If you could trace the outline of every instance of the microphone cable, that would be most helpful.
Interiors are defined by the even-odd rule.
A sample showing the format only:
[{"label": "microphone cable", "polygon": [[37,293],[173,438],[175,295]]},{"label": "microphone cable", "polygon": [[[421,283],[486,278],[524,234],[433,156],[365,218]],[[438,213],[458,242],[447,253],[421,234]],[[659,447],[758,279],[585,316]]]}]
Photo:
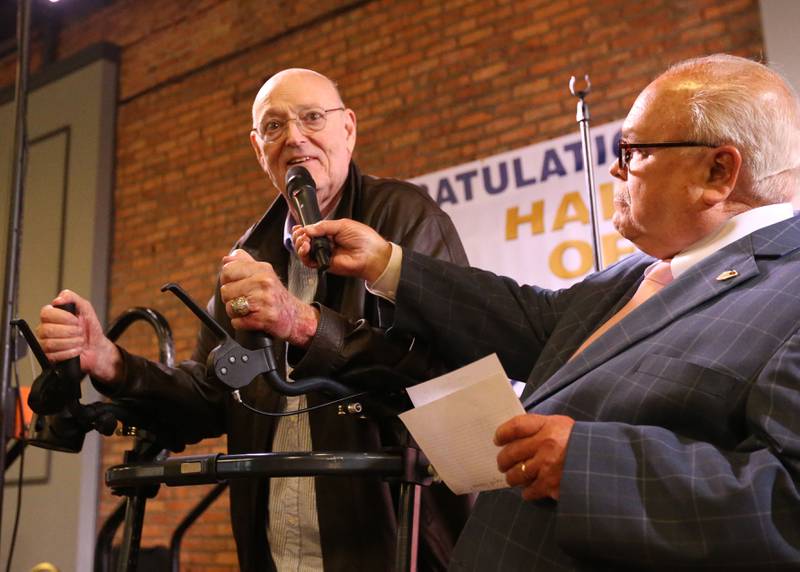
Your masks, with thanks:
[{"label": "microphone cable", "polygon": [[259,415],[271,417],[283,417],[305,413],[347,401],[356,398],[365,396],[371,393],[370,391],[365,391],[339,398],[320,404],[293,411],[281,412],[270,412],[259,409],[250,405],[243,400],[238,389],[232,392],[234,399],[248,410]]}]

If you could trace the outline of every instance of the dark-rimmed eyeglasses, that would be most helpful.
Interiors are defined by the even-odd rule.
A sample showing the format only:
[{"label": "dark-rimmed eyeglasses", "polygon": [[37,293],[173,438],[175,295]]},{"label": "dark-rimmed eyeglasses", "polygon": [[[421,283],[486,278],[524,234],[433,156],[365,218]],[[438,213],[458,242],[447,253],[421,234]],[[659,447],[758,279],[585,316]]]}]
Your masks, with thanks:
[{"label": "dark-rimmed eyeglasses", "polygon": [[688,147],[716,147],[718,146],[706,143],[687,141],[670,142],[654,143],[630,143],[620,139],[617,147],[619,166],[620,170],[624,170],[628,168],[632,155],[632,149],[649,148],[665,148]]},{"label": "dark-rimmed eyeglasses", "polygon": [[305,134],[321,131],[325,127],[327,119],[327,114],[336,111],[344,111],[345,107],[338,107],[329,109],[308,109],[299,113],[297,117],[282,119],[273,117],[265,119],[259,129],[252,129],[267,142],[271,142],[280,138],[286,130],[289,122],[293,121],[297,122],[298,128]]}]

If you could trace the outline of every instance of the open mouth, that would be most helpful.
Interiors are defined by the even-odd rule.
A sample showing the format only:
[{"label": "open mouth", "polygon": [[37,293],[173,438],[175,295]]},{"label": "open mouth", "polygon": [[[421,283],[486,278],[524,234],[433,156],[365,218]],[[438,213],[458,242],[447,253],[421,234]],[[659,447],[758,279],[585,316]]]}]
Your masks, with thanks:
[{"label": "open mouth", "polygon": [[309,156],[301,156],[303,157],[298,157],[291,159],[287,162],[287,166],[291,166],[301,164],[305,162],[309,161],[313,158]]}]

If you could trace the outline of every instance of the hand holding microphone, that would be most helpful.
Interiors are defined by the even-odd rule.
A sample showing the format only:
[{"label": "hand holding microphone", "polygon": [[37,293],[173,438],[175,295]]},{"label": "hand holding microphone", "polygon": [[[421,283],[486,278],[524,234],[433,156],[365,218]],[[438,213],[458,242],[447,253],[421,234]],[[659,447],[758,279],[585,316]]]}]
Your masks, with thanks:
[{"label": "hand holding microphone", "polygon": [[324,220],[309,227],[297,226],[293,228],[292,237],[296,251],[306,265],[311,266],[316,263],[310,255],[313,242],[316,238],[327,237],[335,246],[329,261],[329,272],[337,275],[357,277],[372,283],[383,273],[389,262],[392,252],[392,245],[372,228],[362,223],[349,219]]},{"label": "hand holding microphone", "polygon": [[[316,195],[316,184],[307,169],[302,166],[293,166],[286,173],[286,192],[293,203],[300,218],[300,222],[304,227],[318,222],[322,219]],[[330,264],[331,252],[331,243],[327,237],[322,236],[313,238],[311,246],[311,256],[322,271],[327,270]]]}]

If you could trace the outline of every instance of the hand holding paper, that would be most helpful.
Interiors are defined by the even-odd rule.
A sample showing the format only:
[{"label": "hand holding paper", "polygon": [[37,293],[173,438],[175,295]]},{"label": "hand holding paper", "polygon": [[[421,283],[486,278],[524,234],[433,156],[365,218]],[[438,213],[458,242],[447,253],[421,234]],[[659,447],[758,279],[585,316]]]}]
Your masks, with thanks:
[{"label": "hand holding paper", "polygon": [[505,477],[498,468],[497,455],[500,449],[493,441],[497,427],[515,416],[524,414],[524,410],[496,356],[492,355],[440,377],[407,389],[415,408],[399,416],[436,469],[439,475],[452,491],[459,494],[502,488],[508,486]]},{"label": "hand holding paper", "polygon": [[569,437],[575,422],[572,418],[559,415],[527,414],[515,417],[501,425],[497,430],[495,437],[495,443],[503,447],[497,457],[498,468],[505,473],[508,484],[512,486],[524,486],[522,495],[525,500],[534,500],[548,497],[558,500],[560,492],[560,485]]}]

